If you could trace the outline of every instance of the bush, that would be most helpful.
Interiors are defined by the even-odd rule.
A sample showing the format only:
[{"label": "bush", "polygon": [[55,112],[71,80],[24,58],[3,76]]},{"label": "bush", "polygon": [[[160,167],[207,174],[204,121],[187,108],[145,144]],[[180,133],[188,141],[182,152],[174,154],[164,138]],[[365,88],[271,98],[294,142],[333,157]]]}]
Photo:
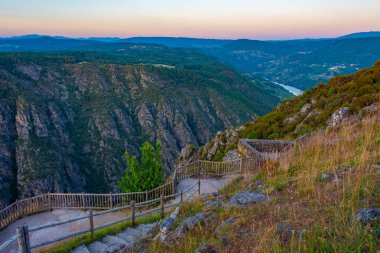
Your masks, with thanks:
[{"label": "bush", "polygon": [[120,179],[117,184],[123,191],[128,192],[136,192],[150,190],[155,188],[163,184],[164,180],[163,165],[161,161],[160,143],[158,142],[156,143],[156,147],[154,147],[147,141],[142,144],[141,150],[141,156],[140,163],[136,156],[131,157],[129,153],[125,151],[125,157],[127,165],[125,176]]}]

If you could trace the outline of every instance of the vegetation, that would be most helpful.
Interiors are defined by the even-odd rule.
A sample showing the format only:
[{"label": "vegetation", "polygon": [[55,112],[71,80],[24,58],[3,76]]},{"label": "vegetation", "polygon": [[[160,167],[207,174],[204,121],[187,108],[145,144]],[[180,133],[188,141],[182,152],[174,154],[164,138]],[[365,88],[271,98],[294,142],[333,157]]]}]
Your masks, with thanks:
[{"label": "vegetation", "polygon": [[[380,246],[380,238],[375,234],[380,224],[364,225],[358,222],[354,217],[357,210],[361,208],[376,207],[380,206],[380,175],[370,164],[380,164],[380,122],[374,117],[366,117],[362,121],[344,126],[337,130],[314,135],[307,143],[301,144],[289,152],[285,158],[278,162],[268,162],[255,176],[248,175],[244,178],[238,178],[221,190],[223,200],[227,201],[231,195],[244,190],[259,191],[272,197],[269,202],[258,204],[253,204],[245,208],[217,207],[202,207],[201,200],[190,203],[198,210],[216,212],[218,216],[204,226],[199,226],[171,245],[154,242],[149,246],[149,252],[192,252],[205,243],[213,244],[223,252],[357,252],[377,253]],[[221,233],[215,234],[216,227],[224,220],[231,217],[236,217],[236,222],[223,228]],[[343,173],[338,183],[332,180],[321,180],[322,173]],[[283,226],[291,229],[289,233],[279,230]],[[258,179],[265,187],[258,188]],[[185,210],[193,210],[188,205]]]},{"label": "vegetation", "polygon": [[[342,107],[349,107],[350,113],[354,114],[364,107],[380,101],[380,61],[372,67],[347,76],[339,76],[333,79],[326,85],[321,84],[299,96],[289,100],[284,101],[272,112],[245,125],[246,129],[240,132],[241,137],[246,138],[279,139],[292,139],[302,135],[316,130],[326,128],[327,121],[333,112]],[[303,113],[299,110],[307,104],[310,105],[310,110]],[[294,121],[290,123],[286,120],[293,117]]]},{"label": "vegetation", "polygon": [[162,162],[160,143],[159,141],[156,142],[156,146],[154,147],[147,141],[142,144],[141,150],[141,156],[140,163],[136,156],[131,156],[126,150],[125,155],[125,159],[128,167],[127,168],[124,176],[118,181],[118,185],[123,191],[128,192],[137,192],[149,190],[156,188],[163,184],[164,180],[164,171],[163,173],[164,166]]}]

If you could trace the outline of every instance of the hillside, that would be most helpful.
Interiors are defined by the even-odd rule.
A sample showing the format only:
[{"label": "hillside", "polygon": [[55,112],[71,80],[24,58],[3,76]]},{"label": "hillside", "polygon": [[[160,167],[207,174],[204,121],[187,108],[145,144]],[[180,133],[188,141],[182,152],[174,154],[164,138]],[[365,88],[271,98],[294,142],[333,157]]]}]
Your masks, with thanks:
[{"label": "hillside", "polygon": [[149,252],[273,252],[342,252],[354,252],[377,253],[380,248],[380,197],[380,154],[379,150],[380,136],[379,113],[376,117],[365,117],[327,132],[316,134],[308,141],[300,144],[288,151],[284,157],[276,162],[267,162],[261,169],[244,174],[216,193],[202,196],[182,206],[174,226],[161,241],[153,239],[154,235],[139,246]]},{"label": "hillside", "polygon": [[117,191],[115,181],[119,179],[124,169],[122,156],[125,150],[138,155],[138,148],[147,139],[151,141],[161,140],[168,175],[181,148],[188,144],[202,145],[218,131],[243,123],[268,112],[281,100],[278,96],[287,97],[291,95],[284,90],[276,89],[276,94],[272,90],[273,85],[262,80],[247,80],[212,57],[208,57],[191,50],[171,49],[155,45],[141,45],[122,43],[109,47],[102,46],[91,51],[44,53],[4,53],[0,55],[0,204],[8,204],[15,199],[48,192],[100,192]]},{"label": "hillside", "polygon": [[244,125],[234,130],[233,129],[218,133],[216,137],[200,149],[199,153],[202,158],[215,159],[221,159],[229,151],[236,148],[237,140],[237,135],[239,138],[270,139],[287,139],[291,140],[313,131],[324,129],[328,126],[331,115],[340,108],[347,107],[345,111],[348,115],[356,115],[363,108],[380,102],[380,62],[377,62],[374,66],[360,71],[354,74],[345,76],[339,76],[330,80],[326,86],[322,84],[315,87],[294,98],[284,101],[279,105],[270,113]]}]

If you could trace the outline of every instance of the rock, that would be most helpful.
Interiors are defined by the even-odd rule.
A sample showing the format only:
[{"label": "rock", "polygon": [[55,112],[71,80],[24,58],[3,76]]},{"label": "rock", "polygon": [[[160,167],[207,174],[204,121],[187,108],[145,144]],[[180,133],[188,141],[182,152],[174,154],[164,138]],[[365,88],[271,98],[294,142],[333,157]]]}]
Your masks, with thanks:
[{"label": "rock", "polygon": [[241,158],[240,154],[239,154],[237,149],[233,149],[235,150],[231,150],[223,157],[223,161],[230,161],[237,160]]},{"label": "rock", "polygon": [[294,237],[292,236],[300,237],[303,233],[304,231],[280,225],[280,226],[277,227],[277,230],[280,235],[281,238],[284,239],[288,239]]},{"label": "rock", "polygon": [[221,242],[223,246],[227,246],[229,243],[229,239],[227,234],[225,235],[223,235],[221,239]]},{"label": "rock", "polygon": [[182,221],[175,231],[175,235],[179,237],[183,236],[183,234],[187,231],[192,230],[196,227],[195,226],[202,224],[207,219],[208,215],[208,214],[204,212],[200,212],[202,213],[199,213],[190,217],[189,217]]},{"label": "rock", "polygon": [[213,196],[214,197],[219,197],[223,195],[221,195],[217,192],[212,192],[210,193],[202,193],[202,196],[205,197]]},{"label": "rock", "polygon": [[92,253],[99,253],[105,250],[108,246],[105,244],[97,241],[92,243],[87,246],[88,250]]},{"label": "rock", "polygon": [[304,105],[300,110],[301,113],[305,113],[309,111],[311,107],[311,104],[308,103]]},{"label": "rock", "polygon": [[223,204],[218,201],[214,200],[208,200],[203,203],[205,205],[203,206],[217,207],[221,207],[222,205]]},{"label": "rock", "polygon": [[253,182],[250,185],[251,188],[252,186],[255,187],[256,185],[257,190],[255,191],[260,192],[261,192],[265,190],[267,188],[264,184],[263,186],[263,180],[257,180]]},{"label": "rock", "polygon": [[238,132],[245,130],[247,128],[243,125],[239,127],[235,130]]},{"label": "rock", "polygon": [[372,105],[365,107],[361,109],[359,113],[360,115],[364,115],[378,112],[380,111],[380,106],[375,105]]},{"label": "rock", "polygon": [[341,123],[342,121],[346,120],[349,116],[349,108],[347,107],[342,107],[334,112],[330,117],[327,123],[328,125],[328,127],[334,127]]},{"label": "rock", "polygon": [[197,160],[198,160],[199,155],[198,154],[199,149],[197,148],[193,145],[186,145],[181,151],[178,159],[180,167],[181,165],[185,165],[193,162]]},{"label": "rock", "polygon": [[369,224],[375,222],[380,222],[380,208],[363,208],[359,210],[358,210],[355,215],[355,219],[364,224]]},{"label": "rock", "polygon": [[170,229],[174,226],[176,218],[177,218],[179,212],[179,208],[178,207],[164,220],[160,226],[160,230],[163,234],[167,234]]},{"label": "rock", "polygon": [[269,197],[268,196],[261,193],[246,191],[239,193],[231,197],[229,201],[227,203],[228,206],[239,207],[245,207],[249,205],[250,204],[258,203],[262,203],[268,201],[269,199]]},{"label": "rock", "polygon": [[265,190],[266,189],[268,188],[264,185],[259,185],[257,189],[258,192],[261,192]]},{"label": "rock", "polygon": [[372,169],[376,169],[380,171],[380,165],[374,164],[368,166],[370,167],[368,168]]},{"label": "rock", "polygon": [[204,244],[196,250],[195,249],[194,253],[217,253],[218,251],[217,247],[208,243],[206,243]]},{"label": "rock", "polygon": [[287,124],[295,122],[298,118],[298,115],[295,115],[295,116],[287,118],[284,120],[284,124]]},{"label": "rock", "polygon": [[218,235],[223,228],[224,227],[235,222],[236,222],[236,218],[234,217],[230,217],[232,218],[229,218],[222,222],[215,230],[214,234]]},{"label": "rock", "polygon": [[90,252],[85,246],[81,246],[72,251],[72,253],[90,253]]},{"label": "rock", "polygon": [[321,178],[322,181],[326,181],[341,182],[342,180],[342,179],[338,177],[338,174],[326,173],[322,173],[320,178]]}]

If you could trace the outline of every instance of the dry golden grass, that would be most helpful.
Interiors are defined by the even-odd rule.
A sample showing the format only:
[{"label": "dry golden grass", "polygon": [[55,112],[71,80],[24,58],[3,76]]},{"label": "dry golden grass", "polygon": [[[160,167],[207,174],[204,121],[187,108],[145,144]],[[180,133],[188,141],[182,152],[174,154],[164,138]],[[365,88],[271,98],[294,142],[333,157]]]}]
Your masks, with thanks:
[{"label": "dry golden grass", "polygon": [[[370,168],[369,164],[380,164],[380,122],[374,118],[365,118],[359,122],[346,124],[338,129],[332,130],[327,133],[313,136],[308,142],[298,146],[289,152],[285,158],[276,163],[267,163],[254,179],[237,180],[222,190],[223,194],[228,195],[247,189],[255,190],[257,186],[251,182],[261,178],[266,186],[265,193],[274,197],[266,203],[252,205],[246,208],[215,208],[219,216],[211,224],[197,228],[172,246],[168,246],[155,242],[150,247],[150,252],[192,252],[205,242],[213,243],[222,252],[380,252],[380,238],[375,234],[373,226],[363,226],[354,219],[355,212],[359,209],[365,207],[380,207],[380,172]],[[214,231],[218,223],[230,217],[236,217],[237,221],[224,229],[222,235],[215,236]],[[302,236],[284,234],[277,231],[280,225],[304,231]],[[339,176],[340,182],[329,181],[322,178],[322,173],[340,173],[346,171],[344,175]],[[227,243],[222,245],[222,236]],[[192,210],[188,205],[185,209]]]}]

